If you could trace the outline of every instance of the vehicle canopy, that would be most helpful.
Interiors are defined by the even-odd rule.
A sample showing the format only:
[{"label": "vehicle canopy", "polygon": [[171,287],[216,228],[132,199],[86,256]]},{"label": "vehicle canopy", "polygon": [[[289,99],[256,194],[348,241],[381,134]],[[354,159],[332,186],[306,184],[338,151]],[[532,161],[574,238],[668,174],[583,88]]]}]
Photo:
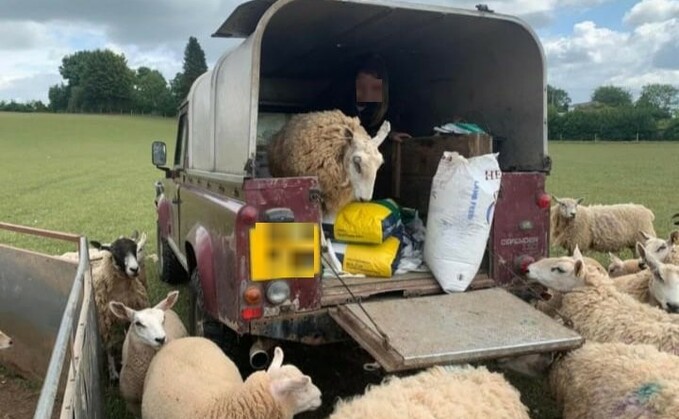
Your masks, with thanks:
[{"label": "vehicle canopy", "polygon": [[[494,151],[500,152],[500,166],[505,171],[549,171],[546,141],[546,93],[544,56],[540,43],[531,28],[515,17],[482,11],[375,0],[253,0],[238,6],[213,36],[246,39],[224,54],[212,69],[197,79],[189,94],[189,127],[192,139],[188,152],[188,168],[193,171],[215,173],[234,180],[256,175],[248,161],[255,158],[257,146],[269,139],[262,133],[269,126],[262,120],[276,112],[288,114],[307,111],[337,80],[350,75],[357,58],[366,53],[378,53],[385,59],[389,71],[390,95],[405,108],[402,130],[415,135],[431,135],[433,127],[452,121],[456,117],[476,123],[495,137]],[[286,120],[279,118],[273,124],[279,126]]]}]

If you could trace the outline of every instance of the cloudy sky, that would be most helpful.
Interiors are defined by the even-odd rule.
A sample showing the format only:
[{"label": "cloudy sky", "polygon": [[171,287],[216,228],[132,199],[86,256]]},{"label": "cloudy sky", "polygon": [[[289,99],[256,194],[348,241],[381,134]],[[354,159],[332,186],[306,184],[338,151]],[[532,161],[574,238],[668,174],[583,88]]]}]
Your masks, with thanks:
[{"label": "cloudy sky", "polygon": [[[169,79],[181,68],[184,46],[189,36],[195,35],[205,50],[209,67],[233,41],[209,37],[241,0],[96,0],[0,0],[0,100],[47,100],[48,87],[60,81],[58,67],[63,56],[81,49],[108,48],[124,53],[132,69],[143,65],[158,69]],[[605,83],[628,87],[635,95],[643,84],[658,82],[679,85],[679,0],[401,0],[469,8],[481,2],[498,12],[518,15],[530,23],[541,38],[547,57],[549,83],[567,90],[575,103],[589,100],[592,89]]]}]

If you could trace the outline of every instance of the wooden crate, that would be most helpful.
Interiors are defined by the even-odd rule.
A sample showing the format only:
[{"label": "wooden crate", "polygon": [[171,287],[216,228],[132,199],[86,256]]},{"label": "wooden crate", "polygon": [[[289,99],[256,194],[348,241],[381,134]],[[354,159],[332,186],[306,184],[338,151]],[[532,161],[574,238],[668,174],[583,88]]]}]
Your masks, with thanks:
[{"label": "wooden crate", "polygon": [[471,134],[467,135],[444,135],[425,137],[416,137],[394,144],[394,151],[392,155],[392,195],[401,205],[418,209],[423,216],[427,213],[432,180],[444,151],[457,151],[466,158],[491,153],[492,151],[492,137],[486,134]]}]

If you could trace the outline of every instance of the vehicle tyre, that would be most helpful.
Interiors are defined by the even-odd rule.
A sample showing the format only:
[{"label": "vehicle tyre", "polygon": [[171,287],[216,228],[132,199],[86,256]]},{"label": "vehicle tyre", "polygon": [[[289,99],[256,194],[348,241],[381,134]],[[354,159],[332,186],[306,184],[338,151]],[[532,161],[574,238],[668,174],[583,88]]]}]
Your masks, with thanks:
[{"label": "vehicle tyre", "polygon": [[177,284],[182,282],[186,282],[187,278],[186,272],[183,267],[179,262],[176,256],[166,240],[161,238],[159,225],[157,228],[157,243],[159,276],[161,281],[170,284]]},{"label": "vehicle tyre", "polygon": [[207,338],[219,346],[222,350],[238,367],[242,376],[246,377],[254,371],[249,364],[249,350],[252,344],[252,339],[248,336],[240,336],[230,328],[221,323],[218,319],[214,319],[204,308],[204,302],[203,291],[198,270],[194,269],[191,276],[190,287],[189,331],[192,336],[197,336]]}]

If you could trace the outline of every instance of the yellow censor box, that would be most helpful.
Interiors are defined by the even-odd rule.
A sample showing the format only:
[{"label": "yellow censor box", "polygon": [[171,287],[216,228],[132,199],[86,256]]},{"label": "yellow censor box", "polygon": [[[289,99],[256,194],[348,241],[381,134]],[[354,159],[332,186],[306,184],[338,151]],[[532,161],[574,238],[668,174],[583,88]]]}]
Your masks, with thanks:
[{"label": "yellow censor box", "polygon": [[276,279],[295,278],[311,278],[320,273],[320,232],[318,223],[256,223],[249,233],[250,243],[250,273],[252,281],[264,281]]}]

